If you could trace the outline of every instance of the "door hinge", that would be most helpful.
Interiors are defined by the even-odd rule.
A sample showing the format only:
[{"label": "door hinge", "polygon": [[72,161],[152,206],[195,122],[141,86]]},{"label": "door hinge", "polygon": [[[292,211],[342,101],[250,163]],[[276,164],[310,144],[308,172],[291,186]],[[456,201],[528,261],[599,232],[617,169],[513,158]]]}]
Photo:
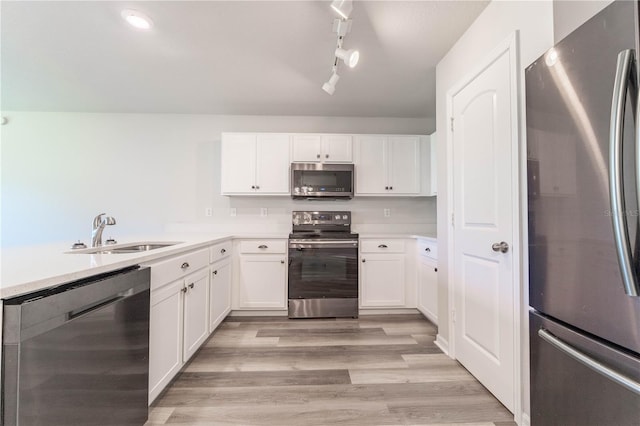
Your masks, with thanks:
[{"label": "door hinge", "polygon": [[451,117],[450,120],[450,124],[451,132],[455,131],[454,130],[454,117]]}]

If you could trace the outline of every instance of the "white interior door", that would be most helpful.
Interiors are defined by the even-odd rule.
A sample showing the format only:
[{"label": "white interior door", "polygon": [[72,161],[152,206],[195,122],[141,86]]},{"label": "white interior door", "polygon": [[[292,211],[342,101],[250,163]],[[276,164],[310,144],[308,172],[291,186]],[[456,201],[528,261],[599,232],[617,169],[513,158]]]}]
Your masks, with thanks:
[{"label": "white interior door", "polygon": [[517,149],[517,142],[514,138],[517,117],[513,113],[512,84],[514,61],[508,48],[458,91],[452,97],[453,125],[453,163],[454,253],[453,257],[454,303],[453,317],[455,357],[510,410],[514,411],[515,380],[514,289],[512,248],[505,252],[495,251],[494,244],[503,242],[511,247],[514,236],[514,206],[513,179],[517,176],[512,168],[512,150]]}]

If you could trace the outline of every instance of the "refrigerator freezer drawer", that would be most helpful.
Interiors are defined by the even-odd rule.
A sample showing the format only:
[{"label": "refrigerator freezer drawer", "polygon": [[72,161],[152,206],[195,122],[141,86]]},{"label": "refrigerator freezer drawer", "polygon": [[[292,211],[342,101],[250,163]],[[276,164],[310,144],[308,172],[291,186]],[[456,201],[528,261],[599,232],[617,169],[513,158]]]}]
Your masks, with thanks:
[{"label": "refrigerator freezer drawer", "polygon": [[[640,356],[605,345],[537,313],[530,313],[531,396],[531,426],[551,426],[555,425],[570,426],[602,426],[613,425],[620,426],[640,424]],[[582,362],[578,359],[582,356]]]}]

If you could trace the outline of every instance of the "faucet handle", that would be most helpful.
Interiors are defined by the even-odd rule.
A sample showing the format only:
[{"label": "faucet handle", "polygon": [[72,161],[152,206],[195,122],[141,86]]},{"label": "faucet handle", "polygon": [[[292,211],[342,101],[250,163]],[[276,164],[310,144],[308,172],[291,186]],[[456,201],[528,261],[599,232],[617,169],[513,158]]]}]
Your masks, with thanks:
[{"label": "faucet handle", "polygon": [[104,218],[104,223],[107,225],[115,225],[116,223],[116,219],[114,217],[108,216]]}]

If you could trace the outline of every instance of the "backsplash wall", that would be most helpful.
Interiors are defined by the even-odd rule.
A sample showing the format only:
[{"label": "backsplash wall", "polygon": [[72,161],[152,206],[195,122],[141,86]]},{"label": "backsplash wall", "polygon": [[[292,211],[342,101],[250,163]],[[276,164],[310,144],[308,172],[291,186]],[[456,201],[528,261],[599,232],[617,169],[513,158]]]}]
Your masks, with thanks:
[{"label": "backsplash wall", "polygon": [[[431,134],[435,126],[432,119],[402,118],[236,116],[162,114],[111,114],[5,112],[9,124],[1,126],[1,242],[3,247],[63,241],[89,240],[92,217],[103,212],[116,217],[117,225],[105,229],[104,235],[125,239],[127,235],[158,234],[167,229],[187,228],[227,232],[238,230],[289,230],[291,210],[318,209],[343,209],[352,211],[354,223],[358,230],[417,231],[435,228],[435,198],[377,198],[357,199],[345,202],[318,202],[294,201],[287,197],[228,197],[220,195],[220,134],[225,131]],[[204,216],[207,208],[212,208],[212,217]],[[267,208],[267,217],[260,216],[261,208]],[[383,217],[384,208],[390,209],[390,217]],[[231,216],[231,209],[235,209],[237,216]]]}]

